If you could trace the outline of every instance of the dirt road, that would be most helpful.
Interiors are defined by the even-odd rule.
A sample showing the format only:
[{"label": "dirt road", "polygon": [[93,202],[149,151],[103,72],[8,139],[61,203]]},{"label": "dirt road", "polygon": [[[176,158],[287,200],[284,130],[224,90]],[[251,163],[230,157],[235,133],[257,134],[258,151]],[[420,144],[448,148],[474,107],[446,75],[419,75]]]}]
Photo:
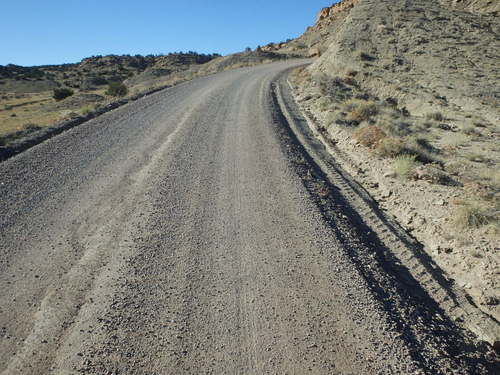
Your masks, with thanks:
[{"label": "dirt road", "polygon": [[420,374],[492,374],[496,365],[483,349],[453,323],[427,296],[381,267],[375,244],[359,233],[365,229],[344,225],[345,212],[336,212],[338,224],[326,220],[303,176],[310,162],[293,141],[271,95],[272,82],[297,61],[233,71],[198,79],[144,98],[73,129],[0,164],[0,374]]}]

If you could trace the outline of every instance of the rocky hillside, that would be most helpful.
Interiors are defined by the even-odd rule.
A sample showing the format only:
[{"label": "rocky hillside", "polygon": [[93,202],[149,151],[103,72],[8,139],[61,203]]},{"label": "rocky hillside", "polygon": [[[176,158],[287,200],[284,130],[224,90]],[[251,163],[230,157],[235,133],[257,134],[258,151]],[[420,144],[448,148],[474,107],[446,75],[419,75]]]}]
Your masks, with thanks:
[{"label": "rocky hillside", "polygon": [[[303,54],[317,57],[310,66],[292,76],[292,81],[303,110],[311,115],[319,130],[338,153],[335,157],[403,227],[422,243],[429,258],[439,266],[457,286],[464,289],[478,307],[498,322],[500,318],[500,281],[497,270],[500,266],[500,172],[500,63],[500,0],[346,0],[321,10],[315,23],[300,37],[284,46],[281,50],[301,47]],[[490,342],[500,342],[500,334]]]},{"label": "rocky hillside", "polygon": [[327,34],[329,46],[320,59],[311,67],[311,71],[343,75],[357,70],[360,83],[377,95],[383,97],[392,97],[405,104],[410,111],[423,113],[442,109],[442,103],[446,104],[445,111],[479,111],[489,121],[496,121],[497,112],[491,110],[499,105],[500,94],[498,90],[500,38],[499,19],[494,16],[455,11],[432,0],[399,1],[387,0],[349,0],[346,4],[359,3],[350,10],[336,12],[319,21],[314,32]]}]

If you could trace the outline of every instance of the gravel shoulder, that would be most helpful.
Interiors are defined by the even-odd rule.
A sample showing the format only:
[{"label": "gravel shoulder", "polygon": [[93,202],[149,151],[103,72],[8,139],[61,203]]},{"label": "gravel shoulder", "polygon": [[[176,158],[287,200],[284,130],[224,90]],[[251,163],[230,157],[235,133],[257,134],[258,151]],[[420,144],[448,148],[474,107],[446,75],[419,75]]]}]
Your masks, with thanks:
[{"label": "gravel shoulder", "polygon": [[0,374],[168,374],[278,374],[494,374],[498,369],[495,355],[453,322],[414,281],[401,279],[401,272],[384,265],[382,247],[360,222],[338,189],[327,182],[290,132],[271,85],[289,68],[305,63],[298,61],[241,69],[194,80],[136,101],[72,129],[0,164]]}]

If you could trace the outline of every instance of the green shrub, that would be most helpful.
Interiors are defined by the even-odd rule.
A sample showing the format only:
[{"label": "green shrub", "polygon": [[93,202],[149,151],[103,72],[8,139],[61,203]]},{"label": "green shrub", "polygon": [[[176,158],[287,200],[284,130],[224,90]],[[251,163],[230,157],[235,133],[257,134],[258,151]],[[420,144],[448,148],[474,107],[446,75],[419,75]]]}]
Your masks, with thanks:
[{"label": "green shrub", "polygon": [[109,84],[108,89],[106,92],[107,95],[118,97],[122,97],[128,94],[128,88],[121,82],[113,82]]},{"label": "green shrub", "polygon": [[58,101],[62,100],[74,94],[74,91],[68,88],[55,88],[53,92],[53,98]]}]

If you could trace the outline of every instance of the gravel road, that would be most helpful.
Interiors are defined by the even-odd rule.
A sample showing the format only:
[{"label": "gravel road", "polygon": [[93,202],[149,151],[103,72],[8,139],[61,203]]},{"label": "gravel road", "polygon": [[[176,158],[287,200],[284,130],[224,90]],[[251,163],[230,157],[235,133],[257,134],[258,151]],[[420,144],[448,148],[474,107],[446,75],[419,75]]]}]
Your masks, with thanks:
[{"label": "gravel road", "polygon": [[[440,374],[492,374],[496,366],[490,354],[423,297],[406,291],[408,285],[382,270],[373,247],[358,231],[341,224],[345,213],[338,211],[338,226],[326,219],[303,173],[309,162],[292,139],[271,95],[272,84],[286,69],[304,62],[296,61],[236,70],[191,81],[134,102],[66,132],[0,164],[0,374]],[[378,277],[366,277],[368,269]]]}]

